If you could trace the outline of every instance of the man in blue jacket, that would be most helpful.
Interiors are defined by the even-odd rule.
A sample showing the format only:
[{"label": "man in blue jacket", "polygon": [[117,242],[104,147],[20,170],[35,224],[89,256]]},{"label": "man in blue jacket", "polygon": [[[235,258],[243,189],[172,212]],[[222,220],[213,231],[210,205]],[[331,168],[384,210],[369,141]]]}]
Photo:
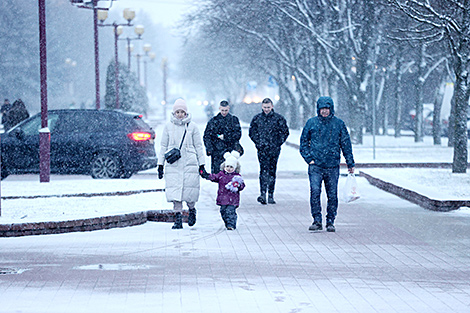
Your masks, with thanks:
[{"label": "man in blue jacket", "polygon": [[300,153],[304,159],[309,165],[308,170],[310,185],[310,200],[311,212],[313,219],[313,223],[308,229],[312,231],[322,230],[322,219],[320,198],[321,194],[322,182],[324,182],[328,201],[327,202],[326,231],[335,232],[334,222],[336,217],[338,204],[338,185],[340,161],[340,153],[342,152],[346,161],[349,173],[354,173],[354,161],[350,137],[344,122],[340,119],[334,116],[334,104],[332,98],[328,97],[320,97],[317,102],[317,116],[309,119],[302,131],[300,142]]}]

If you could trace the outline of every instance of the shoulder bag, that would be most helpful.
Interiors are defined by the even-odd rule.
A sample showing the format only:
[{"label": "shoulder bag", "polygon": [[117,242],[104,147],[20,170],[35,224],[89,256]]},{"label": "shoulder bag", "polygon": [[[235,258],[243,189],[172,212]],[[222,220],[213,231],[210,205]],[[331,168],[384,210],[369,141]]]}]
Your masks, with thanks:
[{"label": "shoulder bag", "polygon": [[179,148],[173,148],[167,152],[166,152],[164,156],[166,161],[170,164],[172,164],[174,163],[181,158],[181,153],[180,151],[186,134],[187,130],[186,128],[180,144]]}]

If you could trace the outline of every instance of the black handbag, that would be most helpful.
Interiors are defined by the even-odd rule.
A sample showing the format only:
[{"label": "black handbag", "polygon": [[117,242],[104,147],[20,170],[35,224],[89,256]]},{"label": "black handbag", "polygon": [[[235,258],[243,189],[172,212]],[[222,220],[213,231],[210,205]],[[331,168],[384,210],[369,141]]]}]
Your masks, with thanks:
[{"label": "black handbag", "polygon": [[164,156],[166,161],[170,164],[172,164],[174,163],[181,158],[181,154],[180,150],[182,146],[186,133],[187,129],[185,129],[185,131],[178,150],[178,148],[173,148],[167,152],[166,152]]}]

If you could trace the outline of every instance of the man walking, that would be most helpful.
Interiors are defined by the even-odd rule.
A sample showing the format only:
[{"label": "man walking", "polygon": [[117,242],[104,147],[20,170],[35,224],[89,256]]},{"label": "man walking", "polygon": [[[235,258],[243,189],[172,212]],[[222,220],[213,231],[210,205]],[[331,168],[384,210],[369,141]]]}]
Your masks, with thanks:
[{"label": "man walking", "polygon": [[[286,140],[289,135],[289,130],[285,118],[281,115],[274,112],[272,99],[265,98],[262,102],[262,112],[254,116],[250,124],[249,132],[249,136],[256,146],[260,168],[259,178],[260,184],[260,195],[256,200],[264,205],[268,203],[275,204],[274,196],[277,164],[281,149],[281,146]],[[266,201],[266,192],[268,192],[268,198]]]},{"label": "man walking", "polygon": [[350,137],[344,122],[340,119],[334,116],[334,104],[332,98],[328,97],[320,97],[317,102],[317,116],[309,119],[302,131],[300,142],[300,153],[309,166],[308,171],[310,186],[310,200],[311,212],[313,219],[313,223],[309,228],[310,231],[322,230],[322,218],[320,197],[321,195],[322,182],[324,182],[327,198],[327,205],[326,228],[327,232],[335,232],[334,222],[337,214],[338,200],[338,184],[340,161],[340,152],[342,152],[346,161],[349,173],[354,173],[354,161]]},{"label": "man walking", "polygon": [[237,148],[241,135],[241,129],[239,119],[235,116],[229,113],[230,109],[230,104],[224,100],[220,102],[219,113],[208,121],[203,137],[204,144],[206,149],[206,154],[211,157],[211,173],[216,174],[221,171],[220,166],[224,160],[223,156],[225,152],[230,152],[234,150],[240,150]]}]

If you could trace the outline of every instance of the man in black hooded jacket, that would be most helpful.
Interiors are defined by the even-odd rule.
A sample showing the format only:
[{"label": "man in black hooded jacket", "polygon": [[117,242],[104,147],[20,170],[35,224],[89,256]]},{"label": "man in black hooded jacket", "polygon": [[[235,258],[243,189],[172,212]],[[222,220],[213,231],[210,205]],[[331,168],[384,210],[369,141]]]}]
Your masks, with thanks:
[{"label": "man in black hooded jacket", "polygon": [[219,113],[208,121],[203,137],[204,144],[206,149],[206,154],[211,157],[211,171],[214,175],[220,172],[220,165],[225,160],[223,156],[225,152],[230,152],[236,150],[243,154],[239,150],[239,146],[238,144],[241,137],[241,126],[237,117],[229,113],[230,107],[229,103],[224,100],[220,102]]},{"label": "man in black hooded jacket", "polygon": [[[260,195],[256,200],[264,205],[268,203],[272,204],[276,203],[273,196],[275,187],[277,164],[281,149],[281,146],[286,140],[289,135],[289,130],[285,118],[281,115],[274,112],[272,100],[266,97],[262,102],[262,112],[254,116],[250,124],[249,132],[249,136],[257,148],[260,167],[259,182],[260,180]],[[266,190],[268,193],[268,198],[266,202]]]}]

